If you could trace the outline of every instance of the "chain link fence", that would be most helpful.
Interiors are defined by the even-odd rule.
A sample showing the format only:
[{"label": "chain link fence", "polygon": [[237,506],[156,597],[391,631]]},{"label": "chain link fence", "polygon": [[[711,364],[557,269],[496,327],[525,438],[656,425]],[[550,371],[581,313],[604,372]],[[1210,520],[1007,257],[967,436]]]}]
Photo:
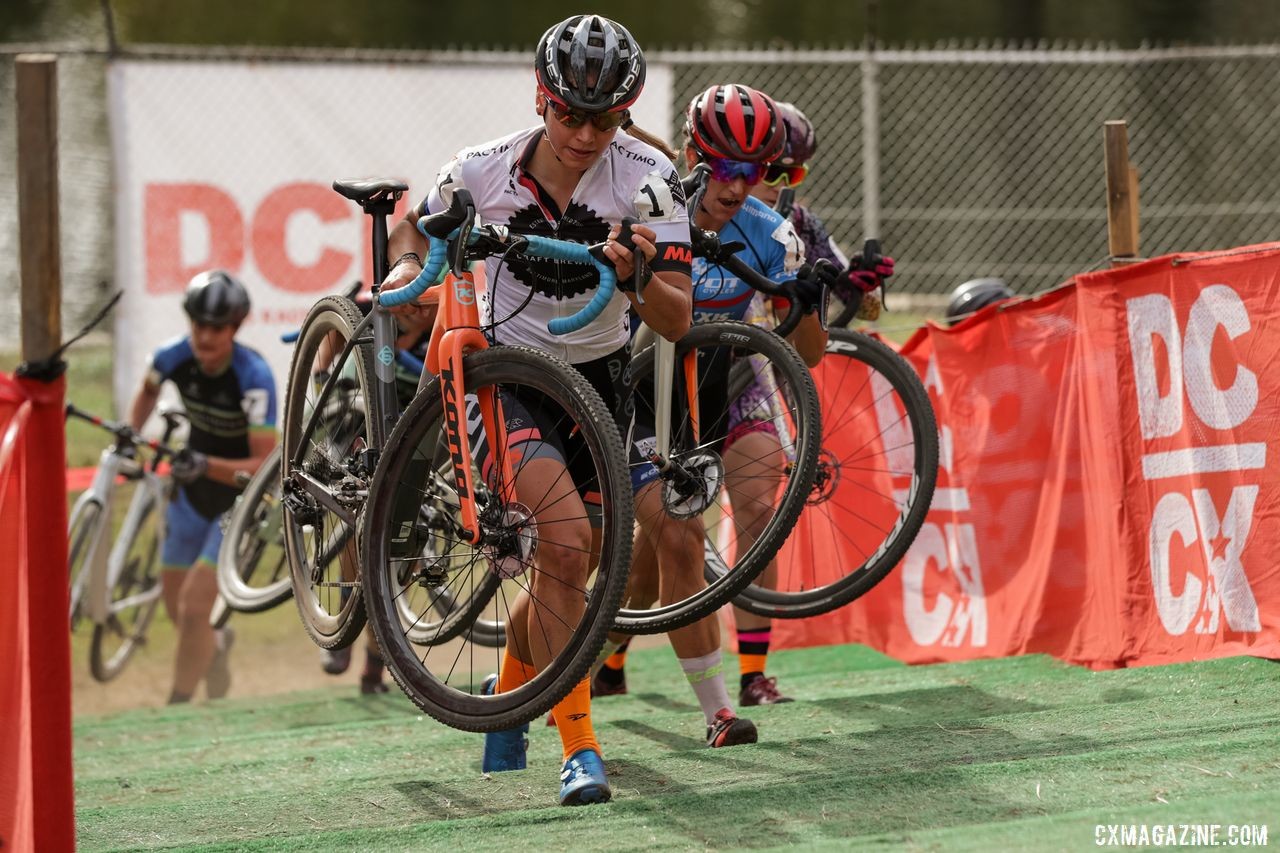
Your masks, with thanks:
[{"label": "chain link fence", "polygon": [[[1023,294],[1042,290],[1103,261],[1107,253],[1102,145],[1102,122],[1120,118],[1129,121],[1131,158],[1140,171],[1143,254],[1219,248],[1280,238],[1280,121],[1280,46],[1142,50],[996,50],[784,52],[654,52],[650,61],[669,64],[673,72],[671,141],[679,143],[684,105],[711,82],[745,82],[802,108],[818,127],[820,145],[809,180],[798,191],[846,249],[856,250],[865,237],[876,236],[898,261],[897,291],[940,296],[968,278],[998,274]],[[63,53],[59,71],[62,203],[67,325],[76,324],[95,300],[97,284],[112,277],[111,168],[103,78],[107,60],[100,53]],[[0,121],[0,330],[0,349],[16,350],[18,268],[14,122]],[[14,116],[11,47],[0,71],[0,116]],[[352,62],[354,54],[309,51],[289,61]],[[523,52],[490,56],[499,67],[528,61]],[[437,94],[476,104],[473,88]],[[388,63],[390,54],[362,54],[355,61]],[[397,64],[415,59],[396,53]],[[419,54],[417,62],[441,61]]]}]

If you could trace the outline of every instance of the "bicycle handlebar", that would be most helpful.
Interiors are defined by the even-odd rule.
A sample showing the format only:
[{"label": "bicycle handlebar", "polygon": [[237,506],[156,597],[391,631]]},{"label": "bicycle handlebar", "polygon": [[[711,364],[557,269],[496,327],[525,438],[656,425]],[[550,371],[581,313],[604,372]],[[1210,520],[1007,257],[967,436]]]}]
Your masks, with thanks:
[{"label": "bicycle handlebar", "polygon": [[127,425],[107,420],[80,409],[73,404],[68,403],[65,408],[65,415],[86,421],[112,434],[119,443],[125,444],[146,446],[159,456],[176,456],[179,451],[159,441],[146,438]]},{"label": "bicycle handlebar", "polygon": [[[454,191],[453,202],[448,210],[420,218],[417,229],[429,240],[430,249],[422,271],[407,287],[379,294],[379,303],[390,308],[415,300],[434,282],[449,263],[456,275],[462,273],[467,259],[477,259],[513,249],[529,257],[538,257],[593,265],[599,273],[601,283],[589,303],[570,317],[552,319],[546,326],[553,335],[563,335],[583,328],[598,317],[613,297],[616,286],[616,275],[612,266],[599,259],[588,245],[534,235],[513,235],[505,226],[485,225],[478,223],[470,194],[461,189]],[[454,243],[453,259],[449,258],[449,241]]]}]

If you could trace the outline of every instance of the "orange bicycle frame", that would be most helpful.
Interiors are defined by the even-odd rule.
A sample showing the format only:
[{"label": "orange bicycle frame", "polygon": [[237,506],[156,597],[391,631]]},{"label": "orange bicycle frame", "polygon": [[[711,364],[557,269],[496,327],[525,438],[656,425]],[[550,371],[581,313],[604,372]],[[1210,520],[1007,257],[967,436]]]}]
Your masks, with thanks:
[{"label": "orange bicycle frame", "polygon": [[[438,308],[427,351],[425,368],[438,377],[444,409],[446,439],[450,450],[454,485],[458,491],[464,539],[471,544],[477,544],[480,538],[480,526],[476,502],[471,450],[466,429],[465,402],[467,392],[464,371],[464,358],[468,353],[486,350],[490,345],[481,332],[474,272],[467,271],[461,277],[449,274],[442,283],[430,287],[419,300],[423,304],[437,303]],[[487,387],[477,394],[485,434],[493,444],[495,461],[499,466],[503,504],[513,499],[514,481],[509,455],[505,452],[507,437],[500,401],[493,387]]]}]

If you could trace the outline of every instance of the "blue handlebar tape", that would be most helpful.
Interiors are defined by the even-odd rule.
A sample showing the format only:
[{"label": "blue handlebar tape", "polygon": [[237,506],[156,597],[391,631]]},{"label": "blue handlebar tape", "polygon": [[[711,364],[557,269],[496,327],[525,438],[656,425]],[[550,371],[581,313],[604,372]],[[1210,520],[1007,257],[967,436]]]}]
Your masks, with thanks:
[{"label": "blue handlebar tape", "polygon": [[551,319],[547,329],[554,335],[563,335],[582,329],[598,317],[613,297],[616,286],[616,277],[614,269],[593,256],[586,245],[551,239],[529,234],[526,255],[591,264],[597,268],[600,278],[600,284],[592,300],[578,312],[569,317]]},{"label": "blue handlebar tape", "polygon": [[416,299],[440,278],[447,265],[447,243],[437,238],[430,238],[430,249],[423,270],[408,286],[392,291],[379,293],[379,303],[385,307],[394,307],[405,304]]},{"label": "blue handlebar tape", "polygon": [[417,375],[421,375],[425,368],[424,362],[420,360],[405,350],[397,350],[395,358],[398,363],[409,371]]}]

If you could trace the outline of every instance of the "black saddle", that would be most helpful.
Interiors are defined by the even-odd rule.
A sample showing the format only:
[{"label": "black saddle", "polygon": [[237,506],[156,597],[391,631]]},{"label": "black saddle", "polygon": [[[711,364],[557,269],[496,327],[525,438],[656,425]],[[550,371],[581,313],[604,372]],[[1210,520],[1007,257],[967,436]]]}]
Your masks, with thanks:
[{"label": "black saddle", "polygon": [[389,198],[393,201],[398,200],[403,193],[408,189],[407,184],[400,180],[387,178],[371,178],[367,179],[347,179],[334,181],[332,185],[333,189],[343,196],[363,205],[372,201]]}]

